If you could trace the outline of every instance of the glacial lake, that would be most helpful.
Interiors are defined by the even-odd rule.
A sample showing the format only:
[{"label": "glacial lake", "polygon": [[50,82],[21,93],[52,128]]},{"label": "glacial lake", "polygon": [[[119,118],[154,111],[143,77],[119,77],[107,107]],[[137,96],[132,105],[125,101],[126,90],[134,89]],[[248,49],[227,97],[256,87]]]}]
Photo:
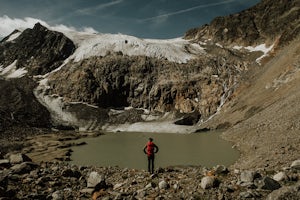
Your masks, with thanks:
[{"label": "glacial lake", "polygon": [[143,151],[143,149],[147,142],[149,137],[154,138],[153,142],[159,147],[159,151],[156,155],[155,160],[155,168],[171,166],[201,166],[212,167],[218,165],[223,165],[228,166],[232,164],[238,159],[239,155],[238,151],[232,148],[232,144],[220,138],[220,133],[216,132],[210,132],[190,134],[157,133],[118,132],[120,133],[107,133],[95,138],[84,138],[79,141],[84,141],[88,144],[82,146],[72,147],[71,163],[79,165],[112,166],[117,166],[126,168],[143,169],[147,169],[147,158]]}]

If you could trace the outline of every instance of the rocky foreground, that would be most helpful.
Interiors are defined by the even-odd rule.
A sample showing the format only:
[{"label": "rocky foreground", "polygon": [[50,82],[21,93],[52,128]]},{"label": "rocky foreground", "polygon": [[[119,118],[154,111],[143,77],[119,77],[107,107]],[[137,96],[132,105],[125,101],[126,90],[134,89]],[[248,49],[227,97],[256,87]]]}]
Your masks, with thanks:
[{"label": "rocky foreground", "polygon": [[150,174],[144,170],[126,169],[114,167],[78,166],[62,162],[46,162],[34,163],[27,155],[20,154],[8,154],[0,158],[0,199],[81,199],[193,199],[273,199],[285,199],[294,200],[299,199],[300,195],[300,160],[297,160],[279,171],[268,171],[264,168],[241,171],[237,169],[230,170],[223,166],[217,166],[211,169],[200,167],[170,167],[157,169],[155,174]]}]

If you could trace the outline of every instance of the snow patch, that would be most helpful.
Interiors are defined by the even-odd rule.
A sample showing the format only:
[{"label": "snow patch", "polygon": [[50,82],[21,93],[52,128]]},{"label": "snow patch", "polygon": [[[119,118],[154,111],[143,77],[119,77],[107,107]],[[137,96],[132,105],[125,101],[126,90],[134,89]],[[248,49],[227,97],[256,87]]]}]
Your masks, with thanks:
[{"label": "snow patch", "polygon": [[0,75],[3,76],[8,79],[13,78],[20,78],[24,76],[28,71],[24,68],[21,68],[17,69],[16,64],[17,64],[17,60],[16,59],[13,63],[8,66],[4,68],[3,67],[2,65],[0,68]]},{"label": "snow patch", "polygon": [[265,57],[267,57],[270,51],[273,49],[274,45],[274,44],[268,47],[266,44],[261,44],[259,45],[254,47],[250,46],[245,47],[241,46],[235,46],[232,48],[238,50],[245,49],[251,52],[259,51],[263,52],[263,55],[256,59],[256,62],[260,64],[262,59]]},{"label": "snow patch", "polygon": [[72,56],[70,56],[68,60],[72,60],[73,59],[76,63],[84,59],[94,56],[104,56],[111,52],[121,52],[126,55],[131,56],[139,56],[144,55],[149,57],[164,58],[170,61],[181,63],[185,63],[189,60],[195,58],[195,55],[203,54],[205,53],[204,49],[199,44],[191,43],[187,40],[180,38],[170,39],[166,40],[148,39],[142,39],[132,36],[120,34],[94,34],[79,32],[71,31],[67,31],[63,33],[72,40],[78,47]]},{"label": "snow patch", "polygon": [[115,126],[113,125],[107,126],[102,128],[106,131],[113,132],[139,132],[158,133],[177,133],[182,134],[191,133],[195,131],[195,127],[193,126],[188,126],[176,125],[171,121],[164,121],[160,122],[140,122],[132,124],[124,124]]},{"label": "snow patch", "polygon": [[39,82],[39,86],[34,90],[34,94],[41,104],[45,106],[51,114],[51,116],[55,123],[59,123],[59,125],[62,121],[64,125],[68,125],[73,124],[78,121],[70,112],[66,112],[64,109],[64,105],[63,98],[55,95],[46,95],[46,92],[49,87],[47,83],[48,81],[47,79],[43,79]]},{"label": "snow patch", "polygon": [[22,32],[17,32],[13,34],[5,41],[8,42],[9,42],[14,40],[20,36]]},{"label": "snow patch", "polygon": [[90,104],[89,104],[85,102],[69,102],[69,104],[77,105],[78,104],[85,105],[89,107],[95,108],[99,108],[100,107]]}]

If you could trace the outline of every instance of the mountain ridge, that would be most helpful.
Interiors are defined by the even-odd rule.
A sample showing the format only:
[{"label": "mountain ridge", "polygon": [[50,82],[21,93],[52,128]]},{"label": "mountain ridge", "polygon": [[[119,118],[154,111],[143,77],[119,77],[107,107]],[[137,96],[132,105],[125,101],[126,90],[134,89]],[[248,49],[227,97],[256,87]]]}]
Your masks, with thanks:
[{"label": "mountain ridge", "polygon": [[217,17],[208,25],[206,24],[199,28],[194,28],[187,31],[184,38],[188,39],[192,39],[196,41],[211,40],[215,43],[219,42],[225,45],[240,44],[247,46],[251,46],[263,43],[270,45],[276,40],[279,40],[278,45],[285,44],[288,42],[293,40],[300,32],[299,21],[300,23],[299,15],[300,3],[296,0],[280,0],[275,3],[271,0],[262,0],[261,2],[251,8],[250,8],[238,13],[223,17]]}]

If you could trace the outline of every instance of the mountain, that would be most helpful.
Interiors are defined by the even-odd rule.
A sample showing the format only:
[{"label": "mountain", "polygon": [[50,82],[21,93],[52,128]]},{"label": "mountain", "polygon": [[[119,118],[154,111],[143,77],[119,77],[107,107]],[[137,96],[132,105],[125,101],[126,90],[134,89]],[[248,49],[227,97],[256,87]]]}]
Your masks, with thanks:
[{"label": "mountain", "polygon": [[[194,131],[199,126],[190,126],[209,121],[220,113],[230,102],[234,102],[238,93],[259,69],[264,68],[271,59],[277,58],[278,52],[297,38],[299,31],[299,1],[282,0],[277,4],[269,0],[265,0],[257,5],[240,13],[214,19],[211,24],[189,30],[184,37],[168,40],[157,40],[143,39],[120,34],[90,34],[78,32],[59,32],[49,27],[45,27],[38,23],[31,29],[27,29],[21,32],[16,30],[0,42],[0,73],[3,91],[16,90],[22,103],[21,107],[25,107],[27,115],[16,111],[20,106],[14,106],[15,97],[3,98],[0,103],[1,123],[4,131],[8,127],[21,123],[35,127],[49,127],[49,123],[55,128],[69,128],[83,130],[99,130],[105,128],[110,130],[115,125],[120,130],[132,130],[129,125],[122,129],[119,125],[146,122],[166,121],[171,124],[190,125],[183,130]],[[208,128],[227,128],[237,123],[227,121],[219,124],[211,124]],[[30,87],[34,93],[24,92],[24,84],[28,83],[21,80],[31,81]],[[23,116],[30,116],[30,120],[25,120]]]},{"label": "mountain", "polygon": [[238,13],[223,17],[216,17],[209,25],[205,25],[199,28],[194,28],[186,32],[185,37],[187,39],[192,39],[196,41],[210,40],[215,43],[219,43],[227,45],[238,45],[251,46],[263,43],[272,44],[277,40],[278,45],[284,45],[297,37],[300,33],[299,20],[299,10],[300,2],[296,0],[280,0],[275,2],[271,0],[262,0],[262,2],[251,8]]}]

